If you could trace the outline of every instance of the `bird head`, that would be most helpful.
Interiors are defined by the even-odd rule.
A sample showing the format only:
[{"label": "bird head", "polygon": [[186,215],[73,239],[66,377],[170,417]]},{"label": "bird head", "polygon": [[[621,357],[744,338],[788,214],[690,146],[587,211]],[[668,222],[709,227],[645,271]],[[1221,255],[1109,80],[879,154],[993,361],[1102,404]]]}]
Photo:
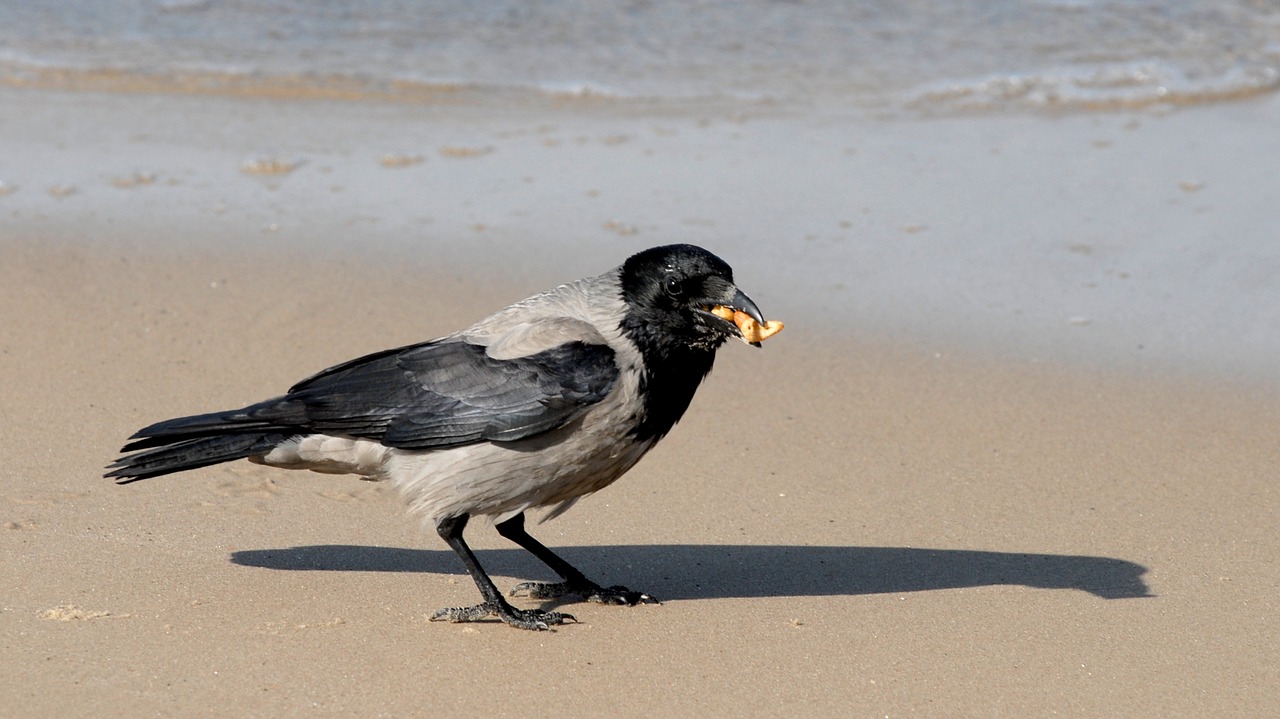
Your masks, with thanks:
[{"label": "bird head", "polygon": [[650,248],[632,256],[621,266],[621,283],[628,314],[624,322],[633,333],[640,332],[667,342],[680,343],[694,350],[714,350],[730,337],[744,338],[738,324],[724,317],[723,307],[741,312],[763,325],[766,321],[756,304],[734,284],[732,270],[728,264],[707,250],[693,245],[680,244]]}]

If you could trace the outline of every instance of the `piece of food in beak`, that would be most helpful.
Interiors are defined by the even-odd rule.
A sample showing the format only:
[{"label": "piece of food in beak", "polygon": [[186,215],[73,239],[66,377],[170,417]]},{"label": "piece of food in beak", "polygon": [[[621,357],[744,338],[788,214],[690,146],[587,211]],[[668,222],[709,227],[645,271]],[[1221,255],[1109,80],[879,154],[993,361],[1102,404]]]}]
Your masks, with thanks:
[{"label": "piece of food in beak", "polygon": [[738,328],[745,342],[756,345],[782,330],[784,326],[780,321],[770,320],[762,325],[749,315],[739,310],[722,305],[717,305],[710,309],[711,313],[727,321],[733,322]]},{"label": "piece of food in beak", "polygon": [[769,320],[762,325],[745,313],[734,310],[732,318],[734,322],[738,327],[745,342],[755,344],[761,342],[782,330],[784,326],[781,321]]}]

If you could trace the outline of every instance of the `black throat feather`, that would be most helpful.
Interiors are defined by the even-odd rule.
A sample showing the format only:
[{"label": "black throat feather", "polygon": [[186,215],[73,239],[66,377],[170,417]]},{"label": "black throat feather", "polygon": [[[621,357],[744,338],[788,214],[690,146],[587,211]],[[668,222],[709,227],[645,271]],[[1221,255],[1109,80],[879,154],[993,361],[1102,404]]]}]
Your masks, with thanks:
[{"label": "black throat feather", "polygon": [[644,363],[639,389],[643,407],[633,434],[637,440],[643,441],[660,439],[671,430],[687,409],[699,385],[712,368],[715,357],[715,347],[692,347],[679,342],[674,342],[660,330],[634,317],[629,317],[622,322],[622,331],[639,347]]}]

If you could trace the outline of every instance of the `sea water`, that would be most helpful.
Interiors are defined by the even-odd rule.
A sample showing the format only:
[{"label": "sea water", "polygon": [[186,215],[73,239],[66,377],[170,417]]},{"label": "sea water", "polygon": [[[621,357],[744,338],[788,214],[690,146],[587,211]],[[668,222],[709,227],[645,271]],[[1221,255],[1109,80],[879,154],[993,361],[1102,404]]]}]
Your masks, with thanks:
[{"label": "sea water", "polygon": [[1037,108],[1110,109],[1154,104],[1210,102],[1275,91],[1280,85],[1280,4],[1271,0],[867,0],[703,0],[415,2],[401,0],[3,0],[0,4],[0,82],[19,84],[49,74],[126,73],[159,80],[178,75],[218,82],[248,79],[258,83],[340,83],[378,95],[460,87],[483,93],[526,92],[669,100],[724,98],[776,103],[830,103],[889,113],[940,113]]}]

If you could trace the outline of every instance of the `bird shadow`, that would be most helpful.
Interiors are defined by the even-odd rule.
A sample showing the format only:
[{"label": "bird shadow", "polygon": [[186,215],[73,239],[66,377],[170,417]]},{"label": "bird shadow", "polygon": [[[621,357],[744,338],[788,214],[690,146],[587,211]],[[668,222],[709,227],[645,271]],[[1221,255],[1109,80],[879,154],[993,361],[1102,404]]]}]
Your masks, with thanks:
[{"label": "bird shadow", "polygon": [[[648,545],[560,547],[554,551],[604,585],[620,582],[668,599],[708,599],[881,594],[1006,585],[1078,590],[1106,599],[1153,597],[1142,577],[1148,569],[1136,563],[1108,557],[891,547],[710,545]],[[229,560],[238,565],[280,570],[310,571],[462,573],[461,563],[451,551],[351,545],[315,545],[286,548],[235,551]],[[521,549],[477,550],[476,556],[489,572],[506,577],[547,573],[546,568]]]}]

